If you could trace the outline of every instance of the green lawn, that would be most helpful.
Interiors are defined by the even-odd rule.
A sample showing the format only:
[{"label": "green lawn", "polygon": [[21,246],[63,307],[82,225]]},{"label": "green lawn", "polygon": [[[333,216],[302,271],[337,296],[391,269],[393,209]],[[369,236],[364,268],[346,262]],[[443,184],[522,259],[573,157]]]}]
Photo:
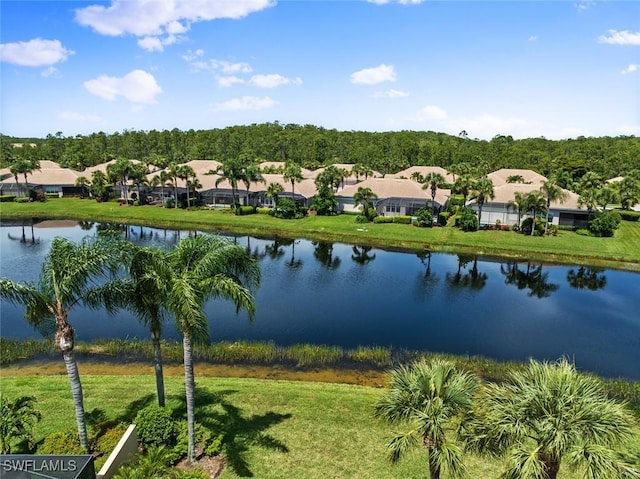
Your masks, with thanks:
[{"label": "green lawn", "polygon": [[598,238],[581,236],[572,232],[560,232],[557,237],[533,237],[502,231],[485,231],[465,233],[455,228],[434,228],[426,229],[397,224],[356,224],[354,216],[346,215],[331,217],[313,216],[298,220],[283,220],[264,215],[235,216],[226,212],[199,209],[187,210],[166,209],[154,206],[134,207],[120,207],[117,202],[100,203],[87,199],[66,198],[50,200],[45,203],[0,203],[0,214],[1,218],[45,218],[70,219],[125,223],[172,228],[196,229],[208,231],[220,230],[256,236],[279,235],[286,237],[333,241],[374,246],[406,249],[421,251],[427,248],[433,251],[457,253],[470,253],[489,256],[506,256],[536,260],[600,266],[640,271],[640,222],[623,222],[613,238]]},{"label": "green lawn", "polygon": [[[239,477],[280,478],[412,478],[425,477],[425,458],[420,450],[393,467],[386,459],[384,444],[391,428],[372,418],[372,408],[382,391],[375,388],[337,384],[230,378],[197,377],[197,420],[225,435],[227,466],[222,479]],[[85,406],[89,417],[100,417],[130,419],[141,406],[154,400],[154,376],[96,376],[84,375],[82,379],[85,396]],[[68,381],[65,375],[47,376],[1,377],[2,392],[10,397],[36,394],[39,408],[44,414],[43,420],[37,427],[36,434],[39,438],[50,432],[74,427],[75,423]],[[469,455],[466,459],[470,471],[469,478],[498,478],[500,471],[500,462]],[[167,407],[180,411],[184,411],[182,378],[166,377]],[[640,463],[640,430],[626,452],[627,460]],[[562,471],[560,479],[573,479],[579,476]]]}]

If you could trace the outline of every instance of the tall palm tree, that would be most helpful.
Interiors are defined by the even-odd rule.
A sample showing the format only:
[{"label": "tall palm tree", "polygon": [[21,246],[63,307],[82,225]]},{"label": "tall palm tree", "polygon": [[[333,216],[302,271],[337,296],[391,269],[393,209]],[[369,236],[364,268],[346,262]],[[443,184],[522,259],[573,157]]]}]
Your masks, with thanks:
[{"label": "tall palm tree", "polygon": [[545,223],[544,232],[546,236],[548,226],[548,219],[550,207],[551,203],[557,201],[563,203],[568,197],[568,193],[559,186],[554,178],[550,178],[542,183],[540,190],[546,198],[546,204]]},{"label": "tall palm tree", "polygon": [[106,170],[108,178],[115,183],[119,183],[121,185],[121,189],[123,196],[125,205],[128,205],[128,187],[129,177],[134,174],[134,163],[128,159],[120,157],[113,163],[107,166]]},{"label": "tall palm tree", "polygon": [[203,308],[210,298],[229,300],[235,304],[237,310],[246,309],[251,318],[256,310],[250,287],[257,286],[261,277],[258,265],[242,247],[220,237],[203,234],[196,236],[183,238],[169,254],[167,258],[170,271],[167,307],[175,317],[176,323],[183,337],[186,400],[188,429],[188,456],[191,462],[196,462],[195,447],[195,388],[193,362],[193,340],[208,340],[208,321]]},{"label": "tall palm tree", "polygon": [[256,183],[260,182],[264,184],[266,182],[261,172],[260,167],[258,163],[253,162],[245,166],[243,170],[242,180],[246,187],[246,191],[247,205],[249,204],[249,191],[251,183]]},{"label": "tall palm tree", "polygon": [[443,175],[439,173],[435,172],[430,172],[424,177],[423,184],[423,189],[430,188],[431,191],[432,207],[434,217],[436,215],[435,206],[435,198],[438,188],[440,184],[444,183],[445,179]]},{"label": "tall palm tree", "polygon": [[273,182],[268,185],[265,196],[273,201],[274,207],[277,205],[278,197],[284,190],[283,186],[278,183]]},{"label": "tall palm tree", "polygon": [[80,443],[85,451],[89,450],[83,400],[83,392],[74,352],[75,344],[75,331],[68,320],[68,316],[73,307],[82,302],[99,287],[93,280],[103,277],[108,270],[113,270],[117,267],[118,253],[117,243],[107,238],[86,238],[77,244],[65,238],[57,237],[52,241],[50,250],[44,261],[38,284],[17,283],[5,278],[0,279],[0,298],[26,307],[25,318],[32,325],[42,331],[50,331],[54,333],[55,344],[62,354],[71,386]]},{"label": "tall palm tree", "polygon": [[243,164],[238,158],[229,158],[221,162],[221,165],[215,170],[211,170],[206,174],[216,174],[220,176],[215,183],[216,187],[225,180],[228,181],[232,189],[232,199],[235,208],[239,203],[237,196],[238,181],[242,180],[243,174]]},{"label": "tall palm tree", "polygon": [[565,464],[571,469],[581,471],[584,478],[639,478],[640,472],[619,459],[616,449],[633,436],[633,419],[623,405],[608,398],[598,379],[578,373],[565,358],[556,363],[531,361],[526,369],[513,371],[507,383],[486,385],[483,398],[478,405],[473,423],[467,430],[469,448],[487,454],[507,457],[507,468],[501,477],[519,479],[556,479],[561,465]]},{"label": "tall palm tree", "polygon": [[283,174],[283,180],[291,182],[292,188],[292,200],[295,201],[295,183],[303,180],[301,167],[297,163],[291,162],[287,162]]},{"label": "tall palm tree", "polygon": [[158,403],[160,407],[165,407],[165,401],[161,344],[163,324],[167,316],[167,301],[170,272],[167,266],[167,253],[155,247],[140,247],[128,242],[126,249],[131,252],[128,273],[128,277],[111,281],[102,288],[94,292],[87,300],[95,306],[102,304],[111,312],[117,308],[123,308],[130,309],[137,317],[140,322],[147,326],[151,336],[154,355],[154,365]]},{"label": "tall palm tree", "polygon": [[173,185],[174,191],[174,208],[178,208],[178,180],[182,175],[182,171],[181,167],[178,163],[172,162],[168,168],[168,174],[171,179]]},{"label": "tall palm tree", "polygon": [[468,174],[463,174],[456,179],[453,186],[454,191],[459,194],[463,194],[463,199],[465,206],[470,192],[473,188],[475,181],[474,177]]},{"label": "tall palm tree", "polygon": [[532,225],[531,236],[535,236],[535,229],[536,223],[535,221],[537,212],[545,211],[546,205],[546,199],[541,191],[535,191],[527,193],[524,197],[524,202],[522,207],[521,205],[521,210],[526,211],[532,211]]},{"label": "tall palm tree", "polygon": [[456,423],[466,416],[472,407],[472,400],[477,388],[477,381],[468,373],[457,370],[452,363],[442,360],[428,361],[423,359],[409,366],[400,366],[392,372],[387,391],[375,406],[374,415],[394,425],[404,426],[408,429],[394,436],[387,445],[392,462],[397,462],[409,449],[422,444],[427,451],[430,479],[439,479],[442,472],[447,473],[452,477],[462,477],[464,473],[463,451],[454,438]]},{"label": "tall palm tree", "polygon": [[474,183],[473,189],[473,193],[472,193],[476,200],[478,207],[478,222],[477,229],[480,229],[482,210],[484,205],[487,199],[493,199],[495,196],[493,183],[490,178],[485,176],[481,178]]},{"label": "tall palm tree", "polygon": [[359,187],[357,191],[353,197],[355,206],[362,205],[363,215],[369,219],[369,209],[373,207],[373,200],[377,199],[378,197],[370,188],[366,187]]}]

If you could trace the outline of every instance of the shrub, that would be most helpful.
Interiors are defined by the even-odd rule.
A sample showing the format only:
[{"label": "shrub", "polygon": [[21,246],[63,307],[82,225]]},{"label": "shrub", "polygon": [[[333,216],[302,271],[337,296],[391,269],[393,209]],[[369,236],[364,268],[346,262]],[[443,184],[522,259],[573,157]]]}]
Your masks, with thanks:
[{"label": "shrub", "polygon": [[556,225],[548,225],[547,232],[548,235],[551,236],[557,236],[558,232],[558,226]]},{"label": "shrub", "polygon": [[[196,422],[194,430],[195,440],[196,446],[202,449],[205,454],[211,456],[218,455],[221,451],[223,435],[221,434],[214,437],[211,432],[201,424]],[[177,423],[176,427],[177,431],[177,441],[173,451],[177,460],[185,456],[188,452],[188,427],[186,419]]]},{"label": "shrub", "polygon": [[601,212],[594,216],[589,223],[588,228],[590,232],[599,237],[613,237],[615,230],[619,227],[621,220],[620,215],[616,212]]},{"label": "shrub", "polygon": [[378,216],[373,219],[374,224],[389,223],[393,223],[393,217],[387,216]]},{"label": "shrub", "polygon": [[[526,235],[531,235],[531,231],[533,220],[532,218],[526,218],[522,223],[521,228],[521,232]],[[534,236],[540,236],[544,234],[544,219],[540,218],[535,218],[535,231]]]},{"label": "shrub", "polygon": [[444,211],[439,213],[438,218],[438,224],[441,226],[446,226],[451,215],[451,213],[447,211]]},{"label": "shrub", "polygon": [[621,219],[625,221],[640,221],[640,212],[636,211],[625,210],[621,210],[617,209],[619,210],[613,210],[616,212],[620,215]]},{"label": "shrub", "polygon": [[457,218],[456,219],[456,224],[464,231],[476,231],[478,226],[478,219],[473,209],[465,207],[461,208]]},{"label": "shrub", "polygon": [[433,215],[429,207],[426,206],[419,209],[416,213],[417,220],[415,224],[419,227],[433,227]]},{"label": "shrub", "polygon": [[296,203],[292,200],[288,198],[279,198],[276,207],[272,213],[274,217],[285,219],[293,219],[298,217],[297,214],[298,211]]},{"label": "shrub", "polygon": [[47,199],[51,199],[60,198],[59,193],[55,192],[46,192],[45,195]]},{"label": "shrub", "polygon": [[255,213],[255,208],[252,206],[246,205],[242,205],[244,206],[239,206],[235,208],[235,214],[241,216],[253,214]]},{"label": "shrub", "polygon": [[47,435],[37,449],[38,454],[47,455],[81,455],[86,453],[80,444],[77,430],[66,430],[64,431],[60,431]]},{"label": "shrub", "polygon": [[99,436],[96,438],[95,449],[96,451],[106,455],[110,454],[115,448],[118,443],[127,430],[128,425],[124,423],[116,423],[118,424],[108,426],[101,431]]},{"label": "shrub", "polygon": [[456,211],[457,208],[461,208],[464,207],[464,199],[463,195],[460,195],[454,194],[450,196],[448,203],[448,209],[451,211]]},{"label": "shrub", "polygon": [[357,215],[355,219],[355,222],[358,223],[369,223],[370,221],[368,217],[364,215]]},{"label": "shrub", "polygon": [[584,236],[593,236],[593,235],[588,229],[582,228],[580,228],[575,230],[576,234]]},{"label": "shrub", "polygon": [[175,424],[170,412],[165,408],[160,407],[156,405],[149,405],[138,412],[134,421],[137,427],[138,441],[146,446],[175,445],[176,435]]},{"label": "shrub", "polygon": [[256,213],[259,214],[270,214],[272,210],[271,208],[259,207],[260,208],[256,208]]},{"label": "shrub", "polygon": [[15,197],[14,200],[14,202],[19,203],[26,203],[30,202],[30,198],[28,197]]},{"label": "shrub", "polygon": [[16,196],[14,195],[1,195],[0,198],[0,202],[12,202],[15,200]]},{"label": "shrub", "polygon": [[411,224],[412,220],[412,216],[399,215],[397,216],[393,216],[393,223],[402,224]]}]

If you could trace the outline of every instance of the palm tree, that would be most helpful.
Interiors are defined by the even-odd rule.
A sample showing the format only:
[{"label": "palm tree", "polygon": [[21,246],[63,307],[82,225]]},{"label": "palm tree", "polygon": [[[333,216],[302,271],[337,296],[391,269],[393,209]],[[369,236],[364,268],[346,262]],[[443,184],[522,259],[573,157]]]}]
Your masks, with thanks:
[{"label": "palm tree", "polygon": [[373,207],[373,200],[378,198],[376,194],[368,187],[359,187],[357,191],[353,197],[355,206],[362,205],[363,215],[369,220],[369,209]]},{"label": "palm tree", "polygon": [[544,234],[546,235],[548,227],[548,219],[551,202],[557,201],[562,203],[568,198],[568,194],[557,184],[556,180],[552,177],[542,183],[540,190],[546,198],[546,206]]},{"label": "palm tree", "polygon": [[293,162],[287,162],[283,174],[283,179],[286,181],[290,181],[292,186],[292,200],[295,201],[295,192],[294,188],[296,182],[299,182],[303,180],[301,167],[297,164]]},{"label": "palm tree", "polygon": [[80,187],[82,191],[82,197],[84,197],[88,186],[92,183],[84,176],[80,176],[76,178],[75,182],[75,186]]},{"label": "palm tree", "polygon": [[430,188],[431,192],[433,215],[436,216],[435,203],[435,198],[437,190],[440,184],[444,183],[445,179],[440,173],[434,172],[429,172],[423,180],[423,189]]},{"label": "palm tree", "polygon": [[273,182],[268,185],[265,196],[273,201],[274,207],[277,205],[278,197],[285,189],[278,183]]},{"label": "palm tree", "polygon": [[204,311],[204,305],[211,298],[230,300],[235,304],[236,310],[245,309],[252,318],[256,307],[249,288],[258,285],[260,278],[260,271],[258,265],[242,247],[220,237],[203,234],[182,239],[173,251],[168,254],[167,260],[170,270],[167,307],[175,317],[176,323],[183,337],[186,400],[188,429],[188,457],[191,462],[195,462],[195,385],[194,378],[192,345],[195,340],[208,340],[208,321]]},{"label": "palm tree", "polygon": [[161,348],[162,327],[167,315],[166,305],[170,271],[167,267],[167,257],[165,252],[155,247],[138,247],[132,243],[127,245],[131,254],[128,278],[111,281],[88,298],[96,306],[102,304],[111,312],[116,308],[126,308],[134,312],[140,322],[147,326],[151,336],[154,355],[154,365],[158,403],[161,408],[165,406],[163,371]]},{"label": "palm tree", "polygon": [[181,165],[173,162],[168,166],[168,174],[173,184],[174,192],[174,208],[178,208],[178,180],[182,175]]},{"label": "palm tree", "polygon": [[28,283],[17,283],[7,279],[0,279],[0,298],[26,307],[25,317],[29,323],[42,331],[54,331],[55,344],[62,354],[71,386],[80,443],[86,452],[89,448],[86,426],[81,382],[74,353],[75,341],[75,330],[68,321],[68,316],[73,307],[82,302],[99,287],[93,281],[104,276],[108,269],[114,270],[117,265],[117,243],[107,238],[86,238],[76,244],[65,238],[57,237],[52,240],[50,251],[45,258],[37,287]]},{"label": "palm tree", "polygon": [[124,199],[124,204],[128,206],[128,186],[129,176],[134,175],[134,164],[129,160],[125,158],[118,158],[115,162],[107,166],[106,171],[110,180],[121,185],[121,189]]},{"label": "palm tree", "polygon": [[487,199],[491,199],[495,198],[493,182],[486,176],[481,178],[474,183],[473,190],[473,196],[475,197],[478,207],[478,222],[477,229],[480,229],[482,210],[484,204]]},{"label": "palm tree", "polygon": [[534,191],[526,194],[524,198],[524,202],[521,208],[524,211],[532,211],[532,225],[531,236],[534,236],[536,223],[535,221],[537,212],[541,211],[545,211],[546,205],[546,199],[541,191]]},{"label": "palm tree", "polygon": [[261,172],[259,164],[254,162],[247,165],[243,168],[242,180],[246,187],[246,191],[247,205],[249,204],[249,191],[251,183],[256,183],[260,182],[265,184],[266,182]]},{"label": "palm tree", "polygon": [[430,362],[423,359],[409,366],[400,366],[391,373],[388,389],[375,406],[374,415],[394,425],[406,426],[407,430],[394,436],[387,445],[392,462],[397,462],[409,449],[422,444],[427,451],[430,479],[439,479],[442,471],[453,477],[462,477],[464,473],[463,450],[453,439],[455,426],[472,408],[472,400],[477,387],[477,381],[468,373],[457,370],[453,364],[447,361],[437,359]]},{"label": "palm tree", "polygon": [[507,456],[509,465],[501,477],[519,479],[556,479],[562,463],[574,470],[581,470],[583,478],[640,478],[640,472],[620,461],[616,449],[633,436],[633,419],[624,406],[608,398],[598,379],[578,373],[565,358],[556,363],[531,361],[526,369],[513,371],[509,381],[501,384],[487,384],[473,422],[467,431],[469,448],[493,456]]},{"label": "palm tree", "polygon": [[237,191],[238,183],[243,177],[243,166],[240,160],[236,158],[230,158],[223,161],[219,167],[215,170],[211,170],[206,174],[216,174],[220,176],[215,183],[216,187],[225,180],[228,181],[232,189],[232,199],[235,208],[239,203],[236,191]]},{"label": "palm tree", "polygon": [[525,196],[522,192],[514,192],[514,200],[510,200],[506,206],[512,206],[517,209],[518,219],[517,221],[518,229],[521,225],[521,217],[522,211],[525,206],[526,201]]},{"label": "palm tree", "polygon": [[467,174],[463,174],[456,179],[453,188],[455,192],[463,195],[463,199],[465,206],[470,192],[473,188],[475,181],[474,177]]},{"label": "palm tree", "polygon": [[632,176],[628,175],[616,184],[621,203],[623,209],[627,210],[631,208],[636,204],[640,202],[640,181]]},{"label": "palm tree", "polygon": [[19,158],[11,164],[9,168],[10,172],[14,177],[18,190],[19,186],[18,176],[23,174],[24,178],[24,191],[26,196],[28,189],[28,184],[27,175],[32,173],[35,170],[39,170],[40,166],[39,161],[22,158]]}]

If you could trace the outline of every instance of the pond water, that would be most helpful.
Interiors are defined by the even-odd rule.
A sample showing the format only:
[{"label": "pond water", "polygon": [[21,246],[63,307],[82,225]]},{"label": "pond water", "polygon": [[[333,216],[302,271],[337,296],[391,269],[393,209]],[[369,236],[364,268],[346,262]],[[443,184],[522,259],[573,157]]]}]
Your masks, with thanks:
[{"label": "pond water", "polygon": [[[500,360],[555,359],[565,355],[575,362],[578,368],[611,377],[617,376],[640,380],[640,312],[637,296],[640,291],[640,274],[613,270],[600,270],[568,265],[560,266],[446,254],[421,255],[336,243],[316,243],[306,240],[264,239],[243,236],[230,238],[250,250],[260,263],[263,281],[255,294],[257,311],[251,323],[245,313],[236,314],[232,305],[212,300],[206,307],[211,341],[255,340],[287,345],[302,343],[337,345],[348,348],[373,345],[467,355],[480,355]],[[76,240],[95,233],[98,224],[65,224],[44,222],[33,226],[0,226],[0,276],[17,281],[36,281],[51,241],[56,235]],[[110,316],[103,312],[78,308],[69,315],[80,342],[108,338],[147,338],[148,334],[130,313],[123,312]],[[21,339],[40,336],[23,319],[24,308],[2,303],[0,309],[2,338]],[[172,245],[190,232],[130,226],[124,228],[129,239],[140,244]],[[179,339],[179,333],[168,323],[164,332],[167,339]]]}]

